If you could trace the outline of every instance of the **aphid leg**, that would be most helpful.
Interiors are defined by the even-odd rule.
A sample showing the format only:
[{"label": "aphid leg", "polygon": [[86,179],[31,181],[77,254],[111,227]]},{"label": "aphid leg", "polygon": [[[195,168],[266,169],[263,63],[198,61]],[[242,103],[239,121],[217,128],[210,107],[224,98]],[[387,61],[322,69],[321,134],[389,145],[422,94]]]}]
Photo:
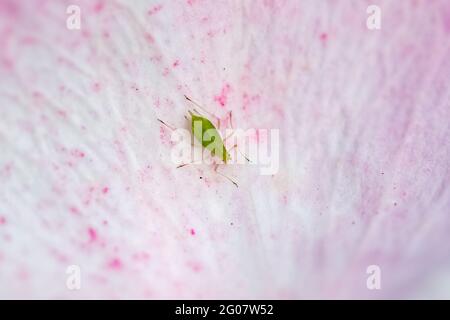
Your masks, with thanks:
[{"label": "aphid leg", "polygon": [[218,171],[218,168],[219,164],[215,164],[214,167],[215,174],[216,173],[220,175],[225,178],[231,182],[237,187],[238,187],[238,184],[230,178],[222,173]]},{"label": "aphid leg", "polygon": [[237,151],[249,162],[251,162],[247,156],[242,152],[239,149],[237,144],[233,145],[229,150],[228,148],[228,152],[232,152],[230,151],[236,148]]},{"label": "aphid leg", "polygon": [[[176,169],[184,167],[188,165],[194,164],[198,164],[198,162],[194,161],[192,162],[186,163],[179,165],[175,168],[178,168]],[[196,146],[192,141],[191,143],[191,147],[195,148],[199,146]]]},{"label": "aphid leg", "polygon": [[160,119],[157,119],[158,121],[173,131],[174,129],[175,131],[175,128],[169,125]]},{"label": "aphid leg", "polygon": [[233,126],[232,119],[232,111],[230,110],[228,114],[229,114],[229,120],[230,126],[232,130],[231,134],[230,134],[223,139],[224,142],[235,133]]},{"label": "aphid leg", "polygon": [[[214,171],[215,173],[220,175],[225,178],[231,182],[237,187],[238,187],[238,184],[230,178],[217,170],[219,165],[220,164],[215,164],[214,167]],[[188,165],[192,164],[194,163],[187,163],[185,164],[184,164],[177,166],[177,169],[180,168],[184,167]]]},{"label": "aphid leg", "polygon": [[229,113],[229,117],[230,121],[229,119],[230,125],[230,126],[233,130],[234,128],[233,129],[232,116],[232,110],[230,110]]},{"label": "aphid leg", "polygon": [[[232,110],[230,110],[229,113],[229,121],[231,129],[233,129],[232,133],[228,135],[228,136],[223,139],[224,143],[229,138],[234,135],[235,132],[233,127],[232,116]],[[229,149],[229,151],[230,151],[235,148],[248,162],[251,162],[249,158],[242,152],[239,149],[236,143],[234,146]]]},{"label": "aphid leg", "polygon": [[180,168],[184,167],[193,163],[184,163],[186,164],[182,164],[176,167],[177,169]]},{"label": "aphid leg", "polygon": [[187,100],[199,108],[203,111],[210,115],[210,116],[214,116],[214,115],[202,107],[201,105],[194,101],[190,98],[188,96],[184,95],[185,99]]},{"label": "aphid leg", "polygon": [[234,135],[235,132],[234,131],[232,132],[227,136],[223,139],[224,144],[225,143],[227,139]]}]

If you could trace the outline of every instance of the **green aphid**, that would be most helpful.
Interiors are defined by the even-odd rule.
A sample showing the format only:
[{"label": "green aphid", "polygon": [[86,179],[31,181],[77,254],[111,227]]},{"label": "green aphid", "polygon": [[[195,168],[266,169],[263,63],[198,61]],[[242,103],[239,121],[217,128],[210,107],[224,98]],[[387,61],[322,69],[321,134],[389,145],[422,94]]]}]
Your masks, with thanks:
[{"label": "green aphid", "polygon": [[[224,140],[221,136],[218,130],[209,119],[201,115],[197,110],[193,109],[192,111],[188,111],[191,118],[191,131],[195,138],[197,140],[201,143],[202,147],[208,149],[213,157],[217,157],[222,160],[224,164],[231,160],[231,156],[225,146]],[[214,171],[218,174],[224,177],[238,187],[237,183],[227,176],[221,173],[217,169],[219,164],[215,164]],[[207,113],[210,114],[199,105],[189,98],[190,97],[185,96],[186,99]],[[157,120],[172,130],[176,129],[158,118]],[[177,168],[183,167],[191,163],[187,163],[178,166]],[[231,118],[231,112],[230,114],[230,120]],[[219,127],[220,125],[220,119],[219,121]]]},{"label": "green aphid", "polygon": [[189,113],[191,116],[191,126],[192,132],[195,138],[201,143],[203,147],[211,151],[212,156],[216,156],[220,159],[226,164],[231,158],[231,157],[226,148],[223,140],[221,137],[219,132],[209,119],[202,116],[189,111]]}]

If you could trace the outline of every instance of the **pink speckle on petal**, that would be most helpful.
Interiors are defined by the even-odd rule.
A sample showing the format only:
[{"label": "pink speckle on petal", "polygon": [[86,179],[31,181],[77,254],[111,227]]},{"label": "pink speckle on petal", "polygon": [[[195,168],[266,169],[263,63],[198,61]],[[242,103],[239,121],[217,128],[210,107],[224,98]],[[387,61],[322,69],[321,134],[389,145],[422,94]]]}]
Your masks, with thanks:
[{"label": "pink speckle on petal", "polygon": [[14,63],[12,59],[6,58],[2,58],[2,66],[6,69],[10,71],[12,71],[14,68]]},{"label": "pink speckle on petal", "polygon": [[33,91],[32,95],[33,97],[33,99],[38,100],[42,99],[42,97],[43,97],[41,92],[37,91]]},{"label": "pink speckle on petal", "polygon": [[138,261],[146,261],[150,259],[150,255],[146,252],[139,252],[141,253],[137,253],[133,254],[133,259],[137,260]]},{"label": "pink speckle on petal", "polygon": [[63,110],[59,110],[55,113],[57,113],[57,115],[63,118],[66,118],[67,117],[67,113]]},{"label": "pink speckle on petal", "polygon": [[191,229],[190,232],[190,233],[193,237],[196,233],[194,229]]},{"label": "pink speckle on petal", "polygon": [[202,266],[199,262],[194,261],[190,261],[189,263],[188,261],[188,265],[191,270],[197,273],[202,271],[203,267]]},{"label": "pink speckle on petal", "polygon": [[75,150],[72,150],[71,155],[77,158],[83,158],[85,157],[85,153],[77,149],[73,149]]},{"label": "pink speckle on petal", "polygon": [[231,89],[230,85],[228,84],[226,84],[222,89],[220,94],[216,96],[215,96],[214,100],[220,104],[220,106],[224,107],[226,105],[228,97],[227,97]]},{"label": "pink speckle on petal", "polygon": [[103,194],[105,194],[109,192],[109,188],[108,187],[104,187],[102,190]]},{"label": "pink speckle on petal", "polygon": [[93,84],[93,91],[95,92],[99,92],[101,90],[101,86],[100,83],[97,82]]},{"label": "pink speckle on petal", "polygon": [[0,12],[5,14],[5,16],[13,18],[18,18],[21,12],[20,7],[18,4],[13,1],[0,1]]},{"label": "pink speckle on petal", "polygon": [[81,34],[84,39],[89,39],[91,37],[91,33],[87,30],[83,30],[82,29]]},{"label": "pink speckle on petal", "polygon": [[169,132],[161,124],[160,131],[160,139],[163,145],[164,144],[169,144],[171,143],[170,138]]},{"label": "pink speckle on petal", "polygon": [[441,11],[442,15],[443,26],[445,31],[449,33],[450,33],[450,7],[446,7],[448,8]]},{"label": "pink speckle on petal", "polygon": [[94,11],[95,13],[99,13],[103,10],[104,6],[104,1],[97,1],[97,2],[94,7]]},{"label": "pink speckle on petal", "polygon": [[72,207],[69,208],[70,212],[75,215],[79,215],[80,213],[79,209],[77,208],[72,206]]},{"label": "pink speckle on petal", "polygon": [[95,229],[93,228],[88,228],[89,239],[91,243],[92,242],[93,242],[97,240],[97,233]]},{"label": "pink speckle on petal", "polygon": [[6,224],[6,218],[0,216],[0,225],[2,225]]},{"label": "pink speckle on petal", "polygon": [[161,5],[157,5],[148,10],[148,15],[153,15],[160,11],[161,10],[163,6]]},{"label": "pink speckle on petal", "polygon": [[320,38],[320,40],[324,42],[327,41],[328,37],[328,34],[326,33],[321,33]]},{"label": "pink speckle on petal", "polygon": [[150,34],[149,33],[145,33],[144,37],[148,43],[153,44],[155,41],[154,37]]},{"label": "pink speckle on petal", "polygon": [[115,258],[111,260],[108,264],[109,268],[116,270],[120,270],[122,267],[123,266],[121,260],[119,258]]}]

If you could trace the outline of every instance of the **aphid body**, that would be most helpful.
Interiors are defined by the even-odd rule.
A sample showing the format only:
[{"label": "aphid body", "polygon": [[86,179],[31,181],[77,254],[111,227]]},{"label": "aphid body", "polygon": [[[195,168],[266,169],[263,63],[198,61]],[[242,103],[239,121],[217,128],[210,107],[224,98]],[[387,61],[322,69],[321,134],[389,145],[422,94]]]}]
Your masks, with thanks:
[{"label": "aphid body", "polygon": [[[222,160],[225,165],[226,163],[232,159],[226,147],[224,142],[228,137],[222,139],[222,138],[218,130],[208,118],[200,114],[197,110],[193,109],[192,111],[188,111],[191,118],[191,131],[196,140],[201,143],[202,147],[210,151],[213,157],[217,157]],[[237,183],[217,170],[219,164],[214,164],[214,171],[218,174],[224,177],[238,187]],[[189,97],[185,96],[186,99],[208,114],[211,114],[205,110],[198,104],[193,101]],[[157,120],[172,130],[176,129],[158,118]],[[177,168],[184,167],[190,163],[186,163],[178,166]],[[220,119],[217,118],[219,128],[220,126]],[[230,124],[231,122],[231,111],[230,113]]]},{"label": "aphid body", "polygon": [[189,114],[191,115],[191,127],[192,133],[197,140],[201,143],[203,147],[209,150],[213,156],[216,156],[220,159],[226,164],[231,158],[231,157],[225,146],[224,142],[219,133],[217,129],[209,119],[198,114],[195,114],[189,110]]}]

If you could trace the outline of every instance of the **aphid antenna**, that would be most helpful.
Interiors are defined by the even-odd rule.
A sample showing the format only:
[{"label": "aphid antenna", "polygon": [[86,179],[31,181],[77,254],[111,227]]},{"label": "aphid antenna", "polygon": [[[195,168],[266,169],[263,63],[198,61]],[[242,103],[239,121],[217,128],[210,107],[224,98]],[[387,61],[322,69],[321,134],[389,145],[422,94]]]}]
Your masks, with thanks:
[{"label": "aphid antenna", "polygon": [[188,110],[188,112],[191,116],[196,115],[200,115],[202,114],[195,109],[191,109],[193,110]]},{"label": "aphid antenna", "polygon": [[[190,98],[188,96],[184,95],[185,99],[192,103],[193,104],[204,112],[208,114],[208,115],[212,117],[217,118],[217,116],[216,116],[210,112],[208,111],[199,104],[198,103],[194,101]],[[200,113],[194,109],[193,110],[199,114],[202,114]]]},{"label": "aphid antenna", "polygon": [[232,183],[238,188],[238,184],[229,177],[224,174],[223,174],[217,170],[215,170],[215,172],[228,180]]},{"label": "aphid antenna", "polygon": [[158,121],[173,131],[176,129],[174,127],[169,125],[162,120],[158,118],[157,119]]},{"label": "aphid antenna", "polygon": [[229,152],[234,149],[236,149],[247,161],[251,163],[252,162],[244,153],[240,151],[236,143],[235,145],[228,150],[228,152]]},{"label": "aphid antenna", "polygon": [[252,161],[242,152],[238,149],[237,149],[240,154],[250,163],[252,163]]}]

